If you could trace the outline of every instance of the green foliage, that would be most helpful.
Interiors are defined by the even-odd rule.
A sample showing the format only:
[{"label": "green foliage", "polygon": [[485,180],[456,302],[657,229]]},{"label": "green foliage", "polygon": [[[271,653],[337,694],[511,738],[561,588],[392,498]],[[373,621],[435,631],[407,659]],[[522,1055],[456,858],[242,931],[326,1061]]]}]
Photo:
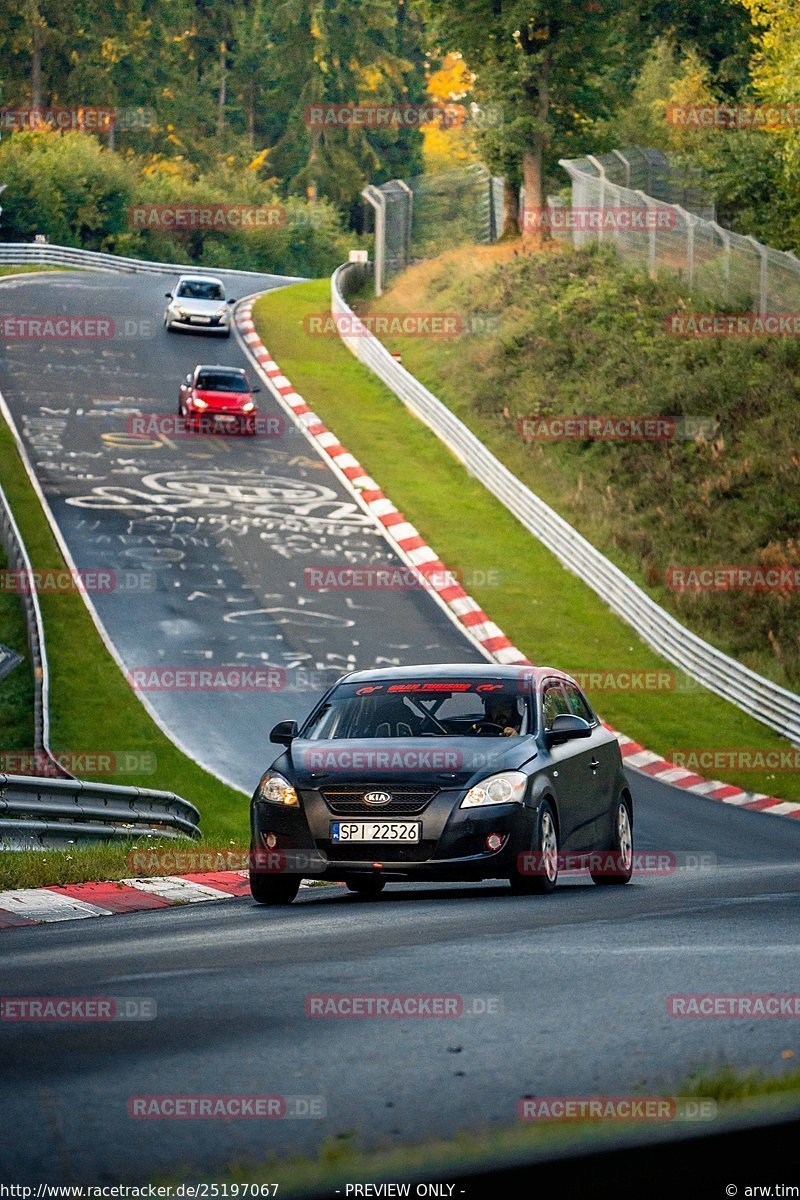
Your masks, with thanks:
[{"label": "green foliage", "polygon": [[[750,666],[792,688],[800,682],[800,598],[796,592],[672,592],[664,584],[669,566],[706,563],[800,566],[800,497],[795,418],[800,397],[800,344],[792,338],[681,338],[668,335],[664,323],[671,312],[709,310],[704,296],[686,297],[673,277],[650,280],[643,274],[620,270],[613,253],[565,250],[554,254],[480,259],[462,252],[401,277],[381,304],[389,311],[461,313],[462,320],[497,314],[497,334],[452,342],[447,339],[394,339],[406,365],[461,416],[509,467],[684,623]],[[605,441],[526,443],[518,436],[517,421],[530,415],[570,415],[701,417],[719,428],[707,439],[662,443]]]},{"label": "green foliage", "polygon": [[[109,152],[92,135],[78,132],[63,133],[20,132],[0,143],[0,177],[7,183],[0,226],[3,240],[30,241],[40,232],[56,243],[168,262],[197,262],[205,265],[293,274],[324,274],[342,261],[352,243],[335,208],[324,200],[313,206],[293,196],[281,203],[273,186],[262,181],[256,172],[239,171],[234,165],[225,164],[211,175],[199,177],[187,161],[146,163],[130,153],[124,156]],[[183,206],[222,203],[272,207],[282,220],[273,227],[194,232],[187,236],[164,230],[134,228],[130,209],[136,205],[172,203]]]}]

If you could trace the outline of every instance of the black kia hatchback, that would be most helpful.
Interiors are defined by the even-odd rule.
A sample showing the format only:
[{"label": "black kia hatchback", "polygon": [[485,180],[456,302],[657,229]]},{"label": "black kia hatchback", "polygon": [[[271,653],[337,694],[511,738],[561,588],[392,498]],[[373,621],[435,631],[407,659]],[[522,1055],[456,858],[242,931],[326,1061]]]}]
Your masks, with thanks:
[{"label": "black kia hatchback", "polygon": [[633,871],[633,806],[616,737],[598,719],[575,682],[565,673],[549,668],[448,664],[361,671],[344,676],[322,698],[300,728],[291,720],[274,727],[270,740],[286,748],[261,778],[251,803],[251,892],[261,904],[288,904],[295,898],[303,876],[342,882],[364,897],[375,896],[391,880],[464,881],[505,878],[517,893],[553,891],[562,864],[588,866],[596,883],[627,883]]}]

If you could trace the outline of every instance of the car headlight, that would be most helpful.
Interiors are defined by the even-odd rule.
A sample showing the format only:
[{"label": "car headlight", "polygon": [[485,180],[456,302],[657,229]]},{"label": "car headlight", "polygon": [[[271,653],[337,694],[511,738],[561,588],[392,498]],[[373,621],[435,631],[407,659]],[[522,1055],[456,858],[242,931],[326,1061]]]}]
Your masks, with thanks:
[{"label": "car headlight", "polygon": [[262,777],[258,786],[258,798],[265,801],[286,806],[299,806],[298,796],[292,784],[279,774],[267,771]]},{"label": "car headlight", "polygon": [[179,306],[175,310],[177,317],[182,320],[186,318],[186,310]]},{"label": "car headlight", "polygon": [[214,314],[217,319],[221,318],[226,315],[227,309],[224,307],[222,307]]},{"label": "car headlight", "polygon": [[197,397],[191,398],[191,403],[193,407],[201,411],[205,410],[208,406],[207,402],[201,398]]},{"label": "car headlight", "polygon": [[505,803],[523,803],[528,777],[519,771],[508,771],[490,776],[470,788],[460,805],[461,808],[480,807]]},{"label": "car headlight", "polygon": [[251,401],[247,401],[242,407],[242,413],[251,413],[255,408],[255,404]]}]

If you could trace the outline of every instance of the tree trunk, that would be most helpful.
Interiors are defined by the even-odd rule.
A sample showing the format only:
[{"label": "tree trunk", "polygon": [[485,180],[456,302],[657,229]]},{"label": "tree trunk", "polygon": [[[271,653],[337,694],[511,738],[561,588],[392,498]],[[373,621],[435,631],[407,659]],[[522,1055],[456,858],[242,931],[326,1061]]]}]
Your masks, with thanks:
[{"label": "tree trunk", "polygon": [[226,86],[227,84],[227,67],[226,63],[227,47],[225,40],[220,41],[220,55],[219,59],[220,77],[218,96],[217,134],[221,135],[225,127]]},{"label": "tree trunk", "polygon": [[519,236],[519,223],[518,190],[516,184],[507,175],[504,180],[503,199],[503,209],[502,228],[500,236],[500,240],[514,239]]},{"label": "tree trunk", "polygon": [[247,135],[250,147],[254,149],[254,121],[255,99],[255,92],[254,83],[251,81],[248,87],[247,94]]},{"label": "tree trunk", "polygon": [[31,107],[35,110],[41,110],[42,106],[42,57],[43,37],[39,27],[35,24],[32,37],[31,70]]},{"label": "tree trunk", "polygon": [[525,192],[525,202],[522,227],[523,243],[532,248],[540,247],[551,240],[544,189],[543,166],[550,98],[549,91],[550,57],[549,51],[543,55],[536,72],[532,99],[539,128],[533,135],[531,144],[523,153],[523,176]]}]

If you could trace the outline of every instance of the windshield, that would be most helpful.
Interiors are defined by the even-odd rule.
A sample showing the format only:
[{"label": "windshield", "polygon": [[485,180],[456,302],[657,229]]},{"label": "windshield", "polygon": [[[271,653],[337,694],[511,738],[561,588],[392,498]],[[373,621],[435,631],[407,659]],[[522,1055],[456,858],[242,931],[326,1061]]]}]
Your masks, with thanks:
[{"label": "windshield", "polygon": [[178,297],[202,300],[216,301],[224,299],[224,290],[218,282],[199,280],[197,281],[185,281],[180,285],[177,293]]},{"label": "windshield", "polygon": [[528,699],[522,695],[516,681],[503,679],[439,680],[422,678],[417,681],[382,681],[378,683],[344,683],[337,688],[301,736],[312,740],[429,737],[491,737],[524,735],[532,731],[531,711]]},{"label": "windshield", "polygon": [[197,376],[195,386],[199,390],[230,392],[248,392],[250,388],[245,375],[233,372],[219,371],[200,371]]}]

